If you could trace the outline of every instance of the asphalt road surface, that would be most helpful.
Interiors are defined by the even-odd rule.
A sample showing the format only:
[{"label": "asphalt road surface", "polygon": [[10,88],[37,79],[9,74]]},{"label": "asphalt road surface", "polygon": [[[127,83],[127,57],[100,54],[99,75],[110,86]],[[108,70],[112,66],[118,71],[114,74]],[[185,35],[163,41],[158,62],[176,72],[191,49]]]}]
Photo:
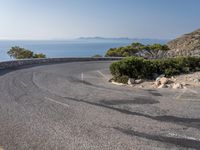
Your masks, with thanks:
[{"label": "asphalt road surface", "polygon": [[171,149],[200,149],[200,100],[199,89],[167,90],[168,89],[152,90],[136,89],[132,87],[119,86],[106,82],[111,76],[108,69],[111,62],[107,61],[102,62],[78,62],[38,66],[27,68],[0,71],[0,149],[7,150],[148,150]]}]

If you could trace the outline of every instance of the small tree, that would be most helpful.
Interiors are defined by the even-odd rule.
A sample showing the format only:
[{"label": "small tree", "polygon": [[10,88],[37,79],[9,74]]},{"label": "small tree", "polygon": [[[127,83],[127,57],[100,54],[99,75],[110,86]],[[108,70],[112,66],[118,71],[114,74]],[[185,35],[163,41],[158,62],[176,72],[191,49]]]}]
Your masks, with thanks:
[{"label": "small tree", "polygon": [[91,56],[96,58],[103,57],[101,55],[97,54],[93,55],[95,56]]},{"label": "small tree", "polygon": [[38,58],[44,58],[47,57],[43,54],[35,54],[31,51],[24,48],[21,48],[17,46],[13,47],[6,53],[11,57],[17,59],[23,59]]},{"label": "small tree", "polygon": [[46,58],[46,55],[45,55],[41,53],[39,54],[34,54],[34,58]]},{"label": "small tree", "polygon": [[164,58],[166,55],[169,49],[167,45],[155,44],[151,45],[148,45],[141,47],[140,52],[139,50],[138,56],[150,59],[155,59]]},{"label": "small tree", "polygon": [[167,53],[167,52],[169,49],[167,45],[155,44],[151,45],[146,46],[146,48],[145,48],[147,52],[150,56],[151,58],[155,59],[164,58]]},{"label": "small tree", "polygon": [[167,45],[156,44],[150,45],[144,45],[140,43],[132,43],[132,44],[127,46],[116,48],[112,48],[108,50],[105,56],[108,57],[123,57],[136,56],[143,57],[148,59],[152,59],[163,58],[166,56],[167,52],[169,49]]}]

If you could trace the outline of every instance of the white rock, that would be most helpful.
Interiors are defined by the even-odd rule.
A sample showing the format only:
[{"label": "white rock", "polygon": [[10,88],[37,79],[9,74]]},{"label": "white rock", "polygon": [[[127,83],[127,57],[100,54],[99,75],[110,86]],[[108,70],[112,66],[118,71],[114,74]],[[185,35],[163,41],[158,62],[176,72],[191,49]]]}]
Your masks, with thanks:
[{"label": "white rock", "polygon": [[134,81],[136,82],[134,83],[139,84],[143,82],[143,80],[141,79],[139,79]]},{"label": "white rock", "polygon": [[184,82],[182,82],[182,85],[184,86],[188,85]]},{"label": "white rock", "polygon": [[155,84],[157,86],[164,85],[168,83],[169,81],[169,79],[165,77],[161,77],[163,78],[157,78]]},{"label": "white rock", "polygon": [[156,77],[156,82],[160,80],[160,77],[158,77],[157,79]]},{"label": "white rock", "polygon": [[130,85],[134,84],[135,83],[135,79],[131,78],[129,78],[128,83]]},{"label": "white rock", "polygon": [[171,79],[174,80],[175,78],[176,77],[172,76]]},{"label": "white rock", "polygon": [[172,88],[172,85],[170,84],[165,85],[168,87],[166,88]]},{"label": "white rock", "polygon": [[170,79],[170,80],[175,82],[177,80],[173,75]]},{"label": "white rock", "polygon": [[110,83],[121,86],[125,86],[127,84],[120,83],[113,81]]},{"label": "white rock", "polygon": [[165,84],[161,84],[161,85],[157,87],[159,88],[167,88],[167,85]]},{"label": "white rock", "polygon": [[199,83],[200,81],[200,79],[195,79],[193,80],[195,83]]},{"label": "white rock", "polygon": [[155,85],[158,86],[161,84],[160,81],[155,81]]},{"label": "white rock", "polygon": [[160,76],[156,78],[156,81],[160,80],[162,78],[166,76],[163,74],[161,75]]},{"label": "white rock", "polygon": [[185,86],[183,86],[183,89],[189,89]]},{"label": "white rock", "polygon": [[174,83],[172,88],[175,89],[182,89],[183,87],[183,85],[179,83]]},{"label": "white rock", "polygon": [[160,80],[161,84],[167,84],[169,81],[169,79],[165,77],[162,77]]}]

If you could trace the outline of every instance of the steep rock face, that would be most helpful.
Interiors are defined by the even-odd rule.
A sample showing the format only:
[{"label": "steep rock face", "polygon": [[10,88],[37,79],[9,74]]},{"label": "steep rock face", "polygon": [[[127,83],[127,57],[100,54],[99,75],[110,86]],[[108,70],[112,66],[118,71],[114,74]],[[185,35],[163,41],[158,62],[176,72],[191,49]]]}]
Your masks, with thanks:
[{"label": "steep rock face", "polygon": [[170,49],[170,52],[169,50],[167,56],[171,57],[180,56],[200,56],[200,29],[197,30],[191,33],[187,34],[184,35],[179,38],[176,39],[171,41],[167,44]]}]

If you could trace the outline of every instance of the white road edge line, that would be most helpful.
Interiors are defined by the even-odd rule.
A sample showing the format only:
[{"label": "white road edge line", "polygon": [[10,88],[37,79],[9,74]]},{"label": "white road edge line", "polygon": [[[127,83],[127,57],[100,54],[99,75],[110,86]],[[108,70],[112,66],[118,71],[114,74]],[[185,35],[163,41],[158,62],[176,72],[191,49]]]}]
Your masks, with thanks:
[{"label": "white road edge line", "polygon": [[107,80],[107,78],[102,72],[98,70],[97,72],[104,78]]},{"label": "white road edge line", "polygon": [[190,89],[186,89],[189,91],[193,93],[194,94],[198,94],[198,92],[194,90]]},{"label": "white road edge line", "polygon": [[187,89],[184,89],[183,92],[180,93],[176,98],[176,99],[180,99],[182,95],[186,92]]},{"label": "white road edge line", "polygon": [[198,138],[186,136],[182,136],[175,133],[169,133],[168,135],[179,138],[183,138],[191,140],[200,141],[200,139]]},{"label": "white road edge line", "polygon": [[61,105],[67,107],[69,107],[69,105],[55,100],[51,98],[45,97],[45,99],[50,101]]},{"label": "white road edge line", "polygon": [[81,76],[81,80],[83,81],[84,80],[84,76],[82,71]]},{"label": "white road edge line", "polygon": [[198,92],[194,90],[186,88],[183,90],[184,91],[180,93],[176,98],[176,99],[180,99],[183,94],[187,91],[189,91],[193,93],[194,94],[198,94]]},{"label": "white road edge line", "polygon": [[22,80],[21,83],[24,87],[28,87],[27,86]]}]

